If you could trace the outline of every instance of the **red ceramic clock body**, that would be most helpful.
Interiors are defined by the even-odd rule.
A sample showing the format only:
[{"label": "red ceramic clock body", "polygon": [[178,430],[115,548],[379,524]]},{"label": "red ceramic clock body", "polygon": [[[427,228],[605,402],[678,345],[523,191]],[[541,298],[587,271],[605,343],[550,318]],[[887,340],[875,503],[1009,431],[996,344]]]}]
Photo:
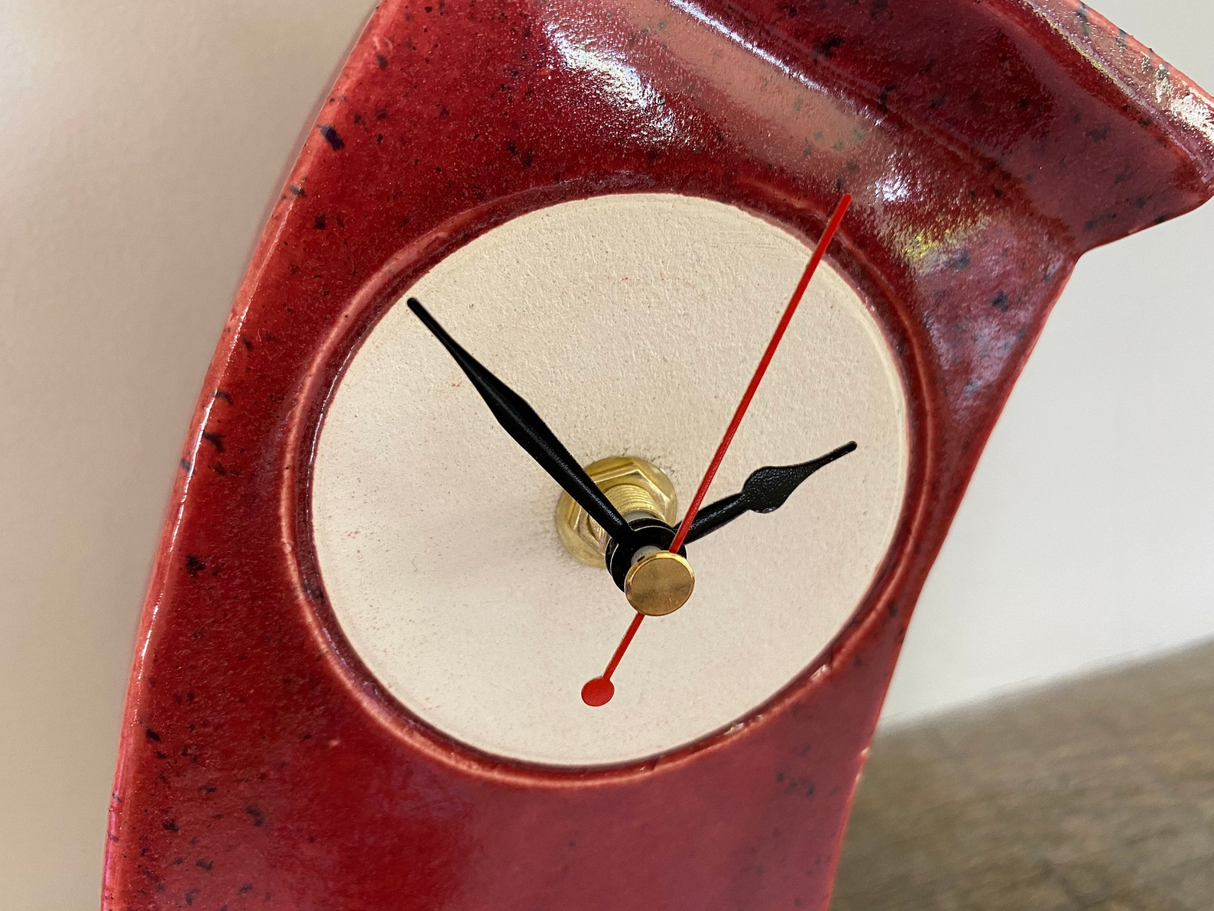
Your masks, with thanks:
[{"label": "red ceramic clock body", "polygon": [[[258,246],[206,380],[183,456],[144,612],[126,710],[106,861],[104,908],[477,909],[825,909],[850,800],[912,607],[992,425],[1077,257],[1087,250],[1196,207],[1214,193],[1214,105],[1206,94],[1080,3],[952,0],[786,3],[742,2],[386,0],[376,11],[321,108]],[[760,215],[812,241],[843,191],[856,198],[830,258],[867,299],[898,357],[909,401],[911,460],[906,505],[888,557],[851,622],[793,683],[751,716],[687,748],[622,767],[570,771],[508,762],[466,748],[417,720],[379,686],[346,642],[328,606],[314,555],[308,513],[311,458],[326,402],[357,344],[404,289],[451,251],[511,217],[561,201],[637,190],[709,197]],[[572,42],[636,73],[638,91],[620,91],[561,51]]]}]

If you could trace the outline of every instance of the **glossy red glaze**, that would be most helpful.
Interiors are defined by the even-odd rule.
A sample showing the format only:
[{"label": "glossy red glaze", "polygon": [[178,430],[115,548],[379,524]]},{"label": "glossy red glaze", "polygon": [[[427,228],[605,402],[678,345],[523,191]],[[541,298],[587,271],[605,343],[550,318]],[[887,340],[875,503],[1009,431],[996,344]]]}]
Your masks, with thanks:
[{"label": "glossy red glaze", "polygon": [[[997,414],[1076,258],[1087,249],[1191,209],[1214,193],[1214,103],[1185,79],[1083,6],[1057,0],[824,0],[807,5],[639,0],[435,0],[433,5],[385,0],[351,53],[271,215],[211,367],[187,443],[144,613],[125,717],[106,864],[104,908],[463,909],[825,909],[850,799],[913,604]],[[813,239],[842,191],[856,198],[831,257],[869,299],[901,360],[911,403],[912,461],[908,502],[890,556],[850,624],[792,685],[747,719],[690,747],[637,765],[581,772],[521,766],[471,751],[418,722],[377,686],[347,645],[327,608],[311,548],[307,508],[311,450],[327,396],[360,338],[403,289],[448,252],[506,218],[571,197],[640,190],[690,193],[735,203]]]}]

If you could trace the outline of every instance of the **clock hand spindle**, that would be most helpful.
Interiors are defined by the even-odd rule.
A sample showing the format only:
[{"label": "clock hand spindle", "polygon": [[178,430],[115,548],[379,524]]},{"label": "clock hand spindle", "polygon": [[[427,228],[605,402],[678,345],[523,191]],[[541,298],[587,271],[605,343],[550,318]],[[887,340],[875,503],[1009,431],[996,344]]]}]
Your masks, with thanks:
[{"label": "clock hand spindle", "polygon": [[702,507],[697,514],[683,542],[691,543],[702,538],[749,511],[768,513],[782,506],[800,484],[821,468],[856,450],[858,445],[852,441],[816,459],[790,466],[770,466],[759,468],[749,476],[740,492]]},{"label": "clock hand spindle", "polygon": [[416,298],[408,298],[407,306],[443,345],[470,380],[499,423],[522,448],[614,539],[624,545],[633,545],[635,533],[615,507],[527,402],[475,359],[451,337]]},{"label": "clock hand spindle", "polygon": [[[717,450],[712,459],[688,510],[669,549],[670,553],[678,554],[694,523],[701,504],[760,383],[815,272],[839,227],[852,199],[851,194],[845,194],[839,202],[784,312]],[[609,701],[615,692],[610,679],[646,615],[639,612],[631,622],[603,675],[590,680],[582,688],[582,700],[590,706],[600,706]]]}]

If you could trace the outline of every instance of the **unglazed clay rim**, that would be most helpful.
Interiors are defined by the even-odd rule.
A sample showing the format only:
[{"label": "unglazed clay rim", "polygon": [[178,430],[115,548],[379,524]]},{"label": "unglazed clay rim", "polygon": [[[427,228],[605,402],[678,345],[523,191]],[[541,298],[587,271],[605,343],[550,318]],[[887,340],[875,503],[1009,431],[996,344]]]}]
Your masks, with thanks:
[{"label": "unglazed clay rim", "polygon": [[[297,458],[284,472],[281,509],[285,539],[292,542],[295,559],[288,561],[307,605],[305,620],[354,698],[387,730],[446,764],[467,772],[548,785],[587,781],[587,775],[614,781],[652,772],[659,763],[665,770],[695,755],[734,742],[739,735],[776,716],[848,650],[848,642],[866,625],[897,583],[926,493],[927,454],[921,410],[926,399],[921,371],[909,345],[895,344],[894,334],[910,335],[893,301],[874,301],[829,252],[824,258],[857,295],[882,334],[901,386],[906,410],[907,462],[901,509],[885,553],[855,610],[819,653],[782,687],[747,713],[671,750],[623,762],[576,766],[527,761],[488,752],[454,738],[412,711],[375,676],[344,633],[325,591],[312,525],[312,504],[315,461],[327,411],[346,370],[384,315],[403,299],[408,289],[447,256],[501,224],[549,206],[614,193],[576,192],[516,208],[518,198],[512,196],[458,215],[397,255],[353,296],[337,327],[317,350],[289,432]],[[707,201],[730,206],[772,224],[813,249],[816,241],[795,227],[733,199],[704,197]],[[631,192],[688,196],[695,195],[643,187]],[[836,254],[847,240],[845,225],[831,245]],[[847,250],[862,271],[870,268],[854,250]],[[822,212],[823,226],[830,213]]]}]

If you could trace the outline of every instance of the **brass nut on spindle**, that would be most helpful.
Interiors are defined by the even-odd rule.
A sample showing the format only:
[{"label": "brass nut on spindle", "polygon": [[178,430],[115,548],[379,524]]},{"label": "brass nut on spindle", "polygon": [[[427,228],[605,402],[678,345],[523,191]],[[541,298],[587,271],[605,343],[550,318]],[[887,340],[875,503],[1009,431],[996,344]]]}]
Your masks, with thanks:
[{"label": "brass nut on spindle", "polygon": [[640,613],[651,616],[663,616],[673,612],[685,604],[694,590],[695,577],[691,566],[685,558],[677,554],[658,549],[642,556],[633,563],[627,575],[624,590],[627,599],[633,608]]},{"label": "brass nut on spindle", "polygon": [[[663,472],[647,460],[632,456],[618,456],[599,460],[586,467],[587,474],[626,519],[630,520],[643,516],[655,518],[672,525],[677,517],[677,500],[673,485]],[[568,494],[562,493],[558,501],[555,518],[559,537],[566,550],[578,561],[588,566],[603,568],[608,536],[594,519],[589,516]]]}]

